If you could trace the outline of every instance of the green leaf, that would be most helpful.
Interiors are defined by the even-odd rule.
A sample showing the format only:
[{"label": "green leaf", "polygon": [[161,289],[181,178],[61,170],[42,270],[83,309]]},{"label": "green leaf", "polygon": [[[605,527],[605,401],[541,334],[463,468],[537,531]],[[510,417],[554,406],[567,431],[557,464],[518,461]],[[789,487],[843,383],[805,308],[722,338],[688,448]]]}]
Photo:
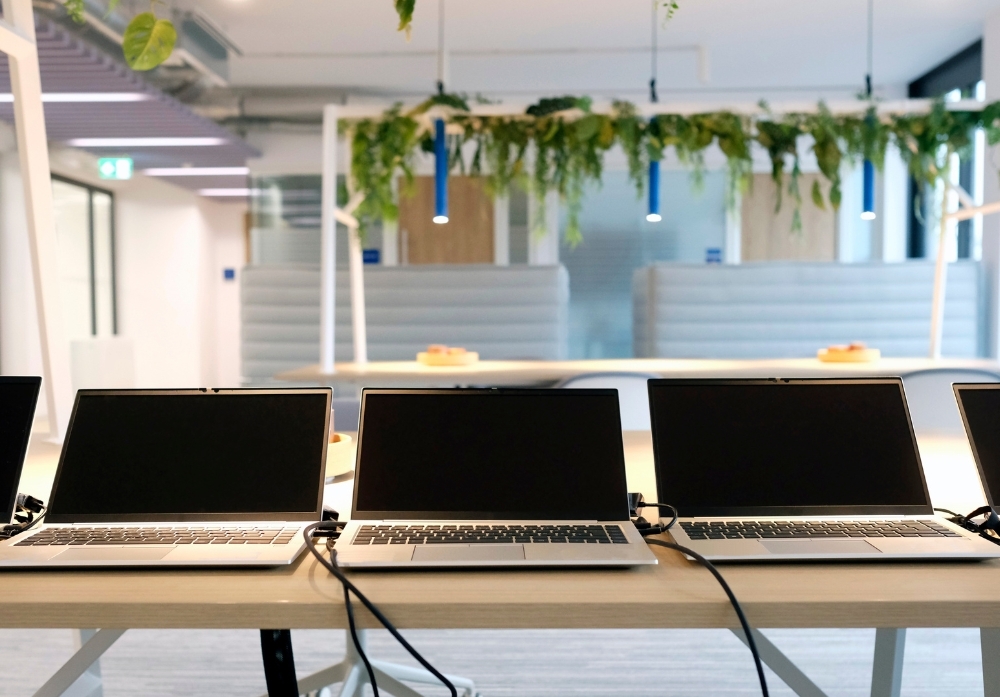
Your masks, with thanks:
[{"label": "green leaf", "polygon": [[127,63],[133,70],[142,71],[153,69],[170,57],[177,38],[176,30],[169,20],[159,19],[150,11],[138,15],[128,24],[123,36],[123,52]]},{"label": "green leaf", "polygon": [[399,23],[397,31],[405,31],[409,41],[412,29],[412,20],[415,7],[415,0],[394,0],[395,9],[399,18]]},{"label": "green leaf", "polygon": [[120,4],[120,0],[109,0],[107,8],[104,17],[107,18],[111,15],[118,6]]},{"label": "green leaf", "polygon": [[825,210],[826,208],[820,184],[818,180],[814,180],[811,189],[811,197],[814,204],[815,205],[822,210]]},{"label": "green leaf", "polygon": [[81,25],[86,22],[85,15],[84,0],[65,0],[64,6],[67,13],[74,22]]}]

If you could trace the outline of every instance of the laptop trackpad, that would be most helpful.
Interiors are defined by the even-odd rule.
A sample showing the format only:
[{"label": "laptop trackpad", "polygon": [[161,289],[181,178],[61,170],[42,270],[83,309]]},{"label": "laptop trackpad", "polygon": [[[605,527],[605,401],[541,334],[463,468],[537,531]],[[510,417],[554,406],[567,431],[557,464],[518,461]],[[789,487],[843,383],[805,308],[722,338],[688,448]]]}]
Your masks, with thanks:
[{"label": "laptop trackpad", "polygon": [[164,548],[142,547],[134,547],[132,548],[69,548],[51,559],[61,561],[135,561],[158,560],[162,558],[172,551],[171,547]]},{"label": "laptop trackpad", "polygon": [[503,561],[524,560],[524,546],[518,545],[439,545],[415,546],[411,561]]},{"label": "laptop trackpad", "polygon": [[856,554],[881,553],[881,551],[864,540],[813,540],[761,540],[761,544],[772,554]]}]

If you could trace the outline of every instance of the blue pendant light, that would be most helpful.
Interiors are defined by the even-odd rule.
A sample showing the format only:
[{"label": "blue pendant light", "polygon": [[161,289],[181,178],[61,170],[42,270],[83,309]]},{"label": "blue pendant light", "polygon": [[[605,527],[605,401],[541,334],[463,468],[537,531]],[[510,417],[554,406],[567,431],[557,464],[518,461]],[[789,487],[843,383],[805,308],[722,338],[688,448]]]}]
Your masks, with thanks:
[{"label": "blue pendant light", "polygon": [[[867,157],[863,163],[863,208],[860,218],[869,221],[876,219],[875,208],[875,171],[873,163]],[[866,94],[870,104],[872,99],[873,37],[873,0],[868,1],[868,33],[867,56]],[[875,126],[870,122],[868,126]],[[872,118],[870,114],[868,118]]]},{"label": "blue pendant light", "polygon": [[865,159],[863,165],[863,209],[861,216],[861,220],[874,220],[876,216],[874,208],[875,188],[875,171],[873,163],[869,160]]},{"label": "blue pendant light", "polygon": [[646,218],[647,222],[659,222],[663,219],[660,213],[660,162],[657,160],[651,160],[649,164],[648,173],[648,212]]},{"label": "blue pendant light", "polygon": [[[646,220],[653,223],[662,221],[660,210],[660,160],[650,160],[648,168],[648,206]],[[650,102],[655,104],[658,100],[656,89],[657,63],[657,12],[659,3],[654,1],[652,20],[652,42],[650,92]],[[649,121],[652,125],[653,118]]]},{"label": "blue pendant light", "polygon": [[445,126],[444,119],[435,119],[435,214],[433,218],[433,223],[444,224],[449,222],[448,213],[447,184],[448,170],[448,156],[445,137]]}]

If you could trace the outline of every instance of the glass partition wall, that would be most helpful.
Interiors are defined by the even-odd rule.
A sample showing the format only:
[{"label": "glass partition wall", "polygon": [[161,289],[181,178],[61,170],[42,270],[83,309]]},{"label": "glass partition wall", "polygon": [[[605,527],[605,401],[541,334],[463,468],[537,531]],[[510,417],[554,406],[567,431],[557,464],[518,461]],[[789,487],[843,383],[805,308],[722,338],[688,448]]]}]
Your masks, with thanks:
[{"label": "glass partition wall", "polygon": [[116,302],[114,197],[112,192],[54,175],[52,179],[55,226],[58,249],[58,275],[64,326],[69,340],[111,336],[118,334]]}]

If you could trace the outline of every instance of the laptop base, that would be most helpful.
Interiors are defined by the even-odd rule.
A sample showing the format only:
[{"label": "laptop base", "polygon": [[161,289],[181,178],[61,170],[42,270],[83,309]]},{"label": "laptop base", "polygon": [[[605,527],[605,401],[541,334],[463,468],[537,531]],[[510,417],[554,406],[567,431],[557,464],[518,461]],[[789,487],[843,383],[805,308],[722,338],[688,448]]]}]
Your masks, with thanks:
[{"label": "laptop base", "polygon": [[930,521],[958,534],[952,537],[887,538],[883,537],[856,537],[845,539],[798,538],[790,539],[691,539],[679,524],[669,531],[676,542],[693,550],[713,562],[859,561],[961,561],[976,561],[1000,558],[1000,545],[995,544],[940,518],[906,517],[901,520]]}]

